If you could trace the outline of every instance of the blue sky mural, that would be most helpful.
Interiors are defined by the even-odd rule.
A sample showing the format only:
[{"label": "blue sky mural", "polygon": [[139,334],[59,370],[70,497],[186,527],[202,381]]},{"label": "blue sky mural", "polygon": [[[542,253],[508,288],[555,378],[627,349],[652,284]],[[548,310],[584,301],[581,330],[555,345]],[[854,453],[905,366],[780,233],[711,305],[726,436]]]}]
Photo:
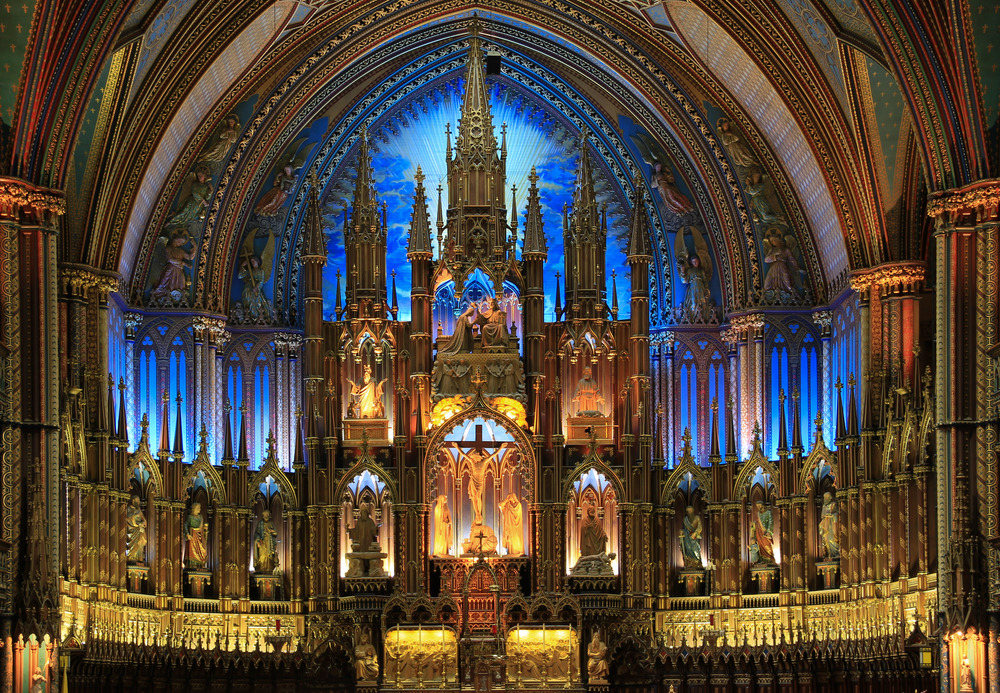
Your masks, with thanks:
[{"label": "blue sky mural", "polygon": [[[414,177],[418,164],[424,173],[433,230],[436,221],[437,185],[441,185],[447,198],[445,126],[449,123],[456,129],[464,84],[456,78],[420,93],[373,128],[370,135],[375,183],[381,200],[387,202],[389,228],[387,269],[397,271],[396,282],[400,306],[399,319],[409,319],[410,269],[406,254],[414,188]],[[532,166],[536,167],[549,253],[545,269],[546,319],[554,320],[555,272],[563,273],[562,208],[572,202],[578,162],[578,133],[536,99],[529,100],[521,90],[500,82],[491,84],[494,126],[499,141],[501,123],[507,122],[507,186],[516,186],[520,235],[524,230],[528,178]],[[356,147],[346,161],[338,166],[324,194],[324,224],[328,239],[329,261],[324,275],[325,319],[332,319],[336,300],[337,272],[345,273],[343,209],[351,203],[356,172]],[[608,203],[609,233],[607,256],[609,303],[612,269],[616,269],[620,317],[627,317],[629,308],[628,277],[624,254],[629,215],[616,185],[603,170],[598,169],[595,184],[599,200]]]}]

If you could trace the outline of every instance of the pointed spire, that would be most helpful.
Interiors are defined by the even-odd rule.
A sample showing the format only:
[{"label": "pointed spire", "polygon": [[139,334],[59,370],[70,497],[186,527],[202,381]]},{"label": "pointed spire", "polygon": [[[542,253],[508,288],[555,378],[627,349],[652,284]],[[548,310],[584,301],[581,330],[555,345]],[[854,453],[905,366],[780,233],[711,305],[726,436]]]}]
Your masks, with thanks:
[{"label": "pointed spire", "polygon": [[238,445],[238,450],[237,463],[241,466],[249,466],[249,459],[247,446],[246,431],[247,430],[246,421],[247,408],[245,402],[239,409],[241,415]]},{"label": "pointed spire", "polygon": [[339,268],[336,274],[336,295],[335,310],[338,320],[343,311],[342,297],[341,280],[342,274]]},{"label": "pointed spire", "polygon": [[303,414],[301,409],[297,409],[295,413],[295,435],[292,465],[294,469],[301,468],[305,463],[305,454],[302,428],[303,424],[302,420]]},{"label": "pointed spire", "polygon": [[634,184],[635,188],[631,218],[627,252],[627,256],[630,261],[634,259],[652,259],[649,243],[649,223],[645,203],[644,182],[641,176],[637,176]]},{"label": "pointed spire", "polygon": [[848,382],[849,394],[848,410],[847,414],[848,418],[848,425],[847,432],[849,436],[858,436],[858,430],[857,402],[856,397],[856,382],[853,373],[849,378]]},{"label": "pointed spire", "polygon": [[556,319],[559,320],[563,311],[560,290],[560,280],[561,274],[558,272],[555,273],[556,284],[555,295],[555,311]]},{"label": "pointed spire", "polygon": [[622,391],[624,401],[623,404],[623,430],[626,435],[634,435],[634,425],[632,413],[631,388],[626,386]]},{"label": "pointed spire", "polygon": [[169,413],[169,404],[170,400],[168,391],[165,389],[162,395],[161,408],[161,415],[160,420],[161,424],[160,443],[158,453],[161,455],[169,455],[170,451]]},{"label": "pointed spire", "polygon": [[178,393],[175,400],[176,404],[176,412],[175,431],[173,453],[175,457],[182,458],[184,454],[183,437],[183,418],[181,406],[183,400],[179,392]]},{"label": "pointed spire", "polygon": [[326,239],[323,232],[319,196],[319,182],[314,173],[308,179],[309,190],[307,199],[306,220],[306,243],[305,252],[302,257],[303,261],[309,260],[326,262]]},{"label": "pointed spire", "polygon": [[416,256],[425,254],[429,258],[433,250],[430,231],[430,222],[424,183],[425,177],[419,165],[415,175],[415,186],[410,225],[410,233],[407,254],[407,258],[412,261]]},{"label": "pointed spire", "polygon": [[208,451],[207,450],[207,444],[208,432],[205,424],[203,420],[199,434],[199,440],[197,456],[201,457],[203,456],[207,458]]},{"label": "pointed spire", "polygon": [[478,17],[473,16],[470,26],[469,60],[467,69],[465,90],[457,134],[457,146],[462,153],[477,148],[484,154],[494,155],[497,149],[497,144],[493,128],[492,116],[489,96],[486,84],[482,50],[479,35],[480,27]]},{"label": "pointed spire", "polygon": [[734,461],[738,459],[738,450],[736,442],[735,427],[735,421],[736,413],[731,395],[726,404],[726,459]]},{"label": "pointed spire", "polygon": [[438,257],[443,256],[444,232],[445,226],[442,197],[443,191],[443,187],[439,184],[437,188],[437,218],[436,222],[437,230],[437,243]]},{"label": "pointed spire", "polygon": [[616,282],[616,272],[613,268],[612,273],[612,304],[611,309],[613,317],[617,319],[619,311],[618,296]]},{"label": "pointed spire", "polygon": [[802,453],[802,447],[800,397],[797,388],[792,394],[793,407],[792,408],[792,453]]},{"label": "pointed spire", "polygon": [[116,425],[114,391],[114,377],[109,373],[108,376],[106,402],[106,416],[109,435],[112,440],[117,439],[116,429]]},{"label": "pointed spire", "polygon": [[538,177],[536,170],[533,166],[529,175],[530,188],[529,187],[523,250],[522,255],[526,257],[535,254],[543,256],[547,255],[547,246],[543,226],[539,192],[537,185]]},{"label": "pointed spire", "polygon": [[394,268],[391,272],[391,289],[392,293],[391,312],[394,318],[398,313],[398,298],[396,284],[396,271]]},{"label": "pointed spire", "polygon": [[578,241],[581,234],[596,234],[602,227],[600,222],[588,145],[589,132],[586,128],[581,132],[580,143],[580,158],[577,185],[574,197],[572,214],[569,225],[571,231]]},{"label": "pointed spire", "polygon": [[843,384],[838,377],[835,387],[837,391],[837,403],[838,407],[836,433],[835,431],[836,440],[839,441],[846,436],[846,428],[842,394]]},{"label": "pointed spire", "polygon": [[710,447],[710,452],[709,456],[713,463],[717,463],[720,458],[719,432],[718,425],[718,397],[713,397],[711,405],[711,410]]},{"label": "pointed spire", "polygon": [[786,396],[783,388],[779,390],[779,426],[777,451],[779,455],[787,455],[788,450],[787,439],[786,408],[785,406]]},{"label": "pointed spire", "polygon": [[227,397],[223,409],[224,413],[223,420],[223,453],[221,461],[223,465],[230,464],[234,461],[232,441],[232,432],[231,417],[232,407]]},{"label": "pointed spire", "polygon": [[125,392],[126,386],[123,378],[120,378],[118,387],[119,391],[118,431],[118,438],[120,443],[123,448],[127,448],[129,442],[125,396]]},{"label": "pointed spire", "polygon": [[[517,189],[516,185],[512,185],[511,190],[512,199],[511,200],[511,209],[509,227],[510,228],[512,252],[516,252],[517,246],[518,217],[517,204]],[[504,124],[504,132],[506,126]]]}]

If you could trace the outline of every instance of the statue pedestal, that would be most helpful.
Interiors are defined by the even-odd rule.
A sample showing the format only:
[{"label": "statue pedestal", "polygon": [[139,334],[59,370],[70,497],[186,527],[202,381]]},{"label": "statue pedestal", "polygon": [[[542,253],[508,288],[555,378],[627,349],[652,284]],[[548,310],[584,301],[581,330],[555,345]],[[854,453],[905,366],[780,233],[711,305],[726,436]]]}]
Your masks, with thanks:
[{"label": "statue pedestal", "polygon": [[483,395],[489,398],[500,396],[509,397],[519,401],[523,404],[526,400],[524,382],[524,368],[516,349],[504,348],[495,351],[453,354],[439,354],[435,360],[432,373],[432,399],[435,403],[445,397],[468,394],[477,391],[474,379],[478,376],[484,379],[482,386]]},{"label": "statue pedestal", "polygon": [[573,444],[589,443],[591,432],[596,432],[597,441],[598,445],[611,445],[613,441],[613,428],[609,419],[603,416],[572,416],[567,419],[566,434],[566,444]]},{"label": "statue pedestal", "polygon": [[481,555],[486,555],[493,556],[497,555],[497,550],[498,541],[493,530],[486,525],[474,524],[471,529],[469,537],[462,541],[463,557],[477,557]]},{"label": "statue pedestal", "polygon": [[686,596],[699,596],[702,592],[702,585],[704,580],[705,572],[703,569],[687,569],[679,571],[678,581],[684,584]]},{"label": "statue pedestal", "polygon": [[138,593],[143,592],[143,582],[148,579],[149,570],[149,566],[142,564],[127,565],[127,573],[128,591]]},{"label": "statue pedestal", "polygon": [[388,554],[377,550],[371,550],[367,551],[353,551],[345,555],[348,560],[348,569],[344,578],[380,578],[386,576],[383,563]]},{"label": "statue pedestal", "polygon": [[778,570],[776,565],[757,565],[750,568],[751,575],[753,580],[758,581],[758,593],[770,593],[774,591]]},{"label": "statue pedestal", "polygon": [[254,573],[253,579],[258,591],[259,599],[269,601],[275,600],[281,585],[281,576],[272,574],[260,574]]},{"label": "statue pedestal", "polygon": [[267,635],[264,640],[272,647],[274,652],[281,653],[282,649],[290,642],[292,636],[286,635]]},{"label": "statue pedestal", "polygon": [[832,589],[836,588],[836,579],[839,568],[839,560],[833,560],[831,561],[818,561],[816,564],[817,571],[822,575],[824,584],[824,589]]},{"label": "statue pedestal", "polygon": [[190,586],[191,596],[194,598],[205,598],[206,587],[210,584],[212,575],[211,571],[188,569],[186,572],[188,582]]},{"label": "statue pedestal", "polygon": [[349,447],[362,445],[366,431],[370,445],[384,444],[389,442],[389,433],[388,420],[384,418],[358,419],[345,419],[343,420],[344,430],[344,445]]}]

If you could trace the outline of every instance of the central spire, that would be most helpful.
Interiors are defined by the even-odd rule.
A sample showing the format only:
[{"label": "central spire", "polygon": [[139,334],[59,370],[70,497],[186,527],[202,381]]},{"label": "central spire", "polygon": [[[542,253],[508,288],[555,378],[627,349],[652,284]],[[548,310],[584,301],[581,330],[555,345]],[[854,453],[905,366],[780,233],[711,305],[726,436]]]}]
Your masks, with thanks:
[{"label": "central spire", "polygon": [[469,60],[466,78],[466,85],[459,123],[457,145],[460,152],[468,153],[475,149],[486,155],[491,155],[497,150],[497,142],[494,134],[490,100],[486,85],[483,55],[479,36],[480,22],[474,15],[470,25],[471,34],[469,52]]}]

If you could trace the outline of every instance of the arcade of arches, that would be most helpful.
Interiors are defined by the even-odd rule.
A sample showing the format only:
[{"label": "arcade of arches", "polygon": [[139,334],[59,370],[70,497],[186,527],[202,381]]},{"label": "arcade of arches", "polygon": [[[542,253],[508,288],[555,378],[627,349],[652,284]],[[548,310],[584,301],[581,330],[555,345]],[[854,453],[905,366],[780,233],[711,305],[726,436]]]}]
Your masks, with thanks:
[{"label": "arcade of arches", "polygon": [[498,0],[481,4],[450,0],[26,0],[0,7],[0,447],[0,671],[4,691],[536,690],[669,692],[1000,691],[1000,132],[999,7],[985,0]]}]

